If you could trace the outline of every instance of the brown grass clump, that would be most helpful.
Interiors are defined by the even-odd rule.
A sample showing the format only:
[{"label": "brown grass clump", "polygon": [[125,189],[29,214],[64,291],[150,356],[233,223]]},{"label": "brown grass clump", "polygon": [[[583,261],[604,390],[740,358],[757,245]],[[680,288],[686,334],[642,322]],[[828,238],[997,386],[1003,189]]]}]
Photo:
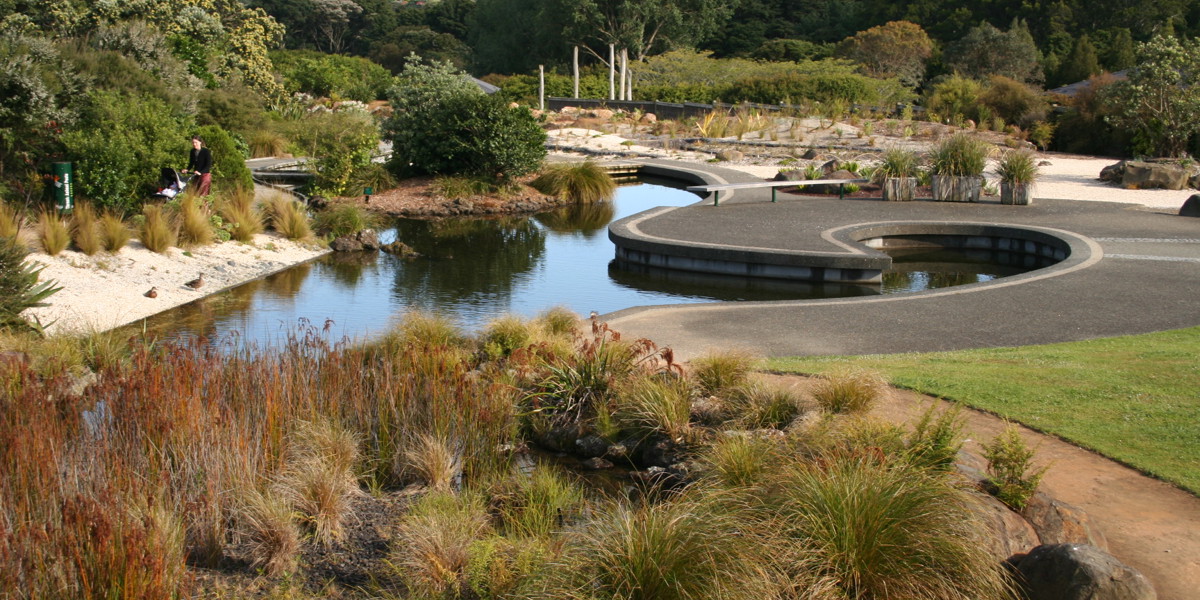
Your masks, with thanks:
[{"label": "brown grass clump", "polygon": [[103,246],[98,227],[98,222],[95,210],[90,203],[81,202],[76,205],[72,214],[71,227],[72,238],[76,249],[88,256],[92,256],[101,250]]},{"label": "brown grass clump", "polygon": [[179,204],[177,216],[178,220],[179,240],[181,247],[189,248],[212,244],[215,238],[215,234],[207,207],[195,197],[189,194],[184,196]]},{"label": "brown grass clump", "polygon": [[132,237],[132,233],[127,225],[119,215],[111,212],[106,212],[100,219],[99,225],[102,246],[105,251],[112,253],[116,253],[126,245]]},{"label": "brown grass clump", "polygon": [[52,256],[56,256],[66,249],[70,242],[70,236],[66,224],[57,212],[44,210],[40,213],[38,225],[38,239],[43,251]]},{"label": "brown grass clump", "polygon": [[486,504],[480,495],[470,493],[457,495],[445,492],[433,492],[416,503],[400,525],[395,553],[390,561],[415,597],[438,597],[456,588],[464,581],[470,558],[469,551],[473,543],[485,536],[490,530]]},{"label": "brown grass clump", "polygon": [[219,212],[231,226],[230,234],[233,239],[245,243],[252,241],[254,236],[264,230],[263,216],[255,205],[253,191],[236,190],[225,196],[219,204]]},{"label": "brown grass clump", "polygon": [[239,514],[242,532],[249,544],[249,553],[253,565],[270,575],[278,575],[295,569],[301,541],[300,533],[292,519],[292,511],[287,501],[274,495],[261,493],[255,490],[247,493]]},{"label": "brown grass clump", "polygon": [[178,236],[176,230],[169,222],[161,206],[148,204],[143,207],[144,220],[139,231],[139,239],[146,248],[157,253],[163,253],[176,244]]},{"label": "brown grass clump", "polygon": [[288,453],[287,466],[279,478],[278,486],[281,496],[289,500],[297,512],[310,524],[316,541],[326,545],[342,537],[345,522],[352,517],[351,500],[360,493],[355,472],[359,457],[359,438],[353,433],[329,421],[302,423],[295,432]]},{"label": "brown grass clump", "polygon": [[310,238],[312,233],[305,207],[291,196],[280,193],[276,193],[269,197],[265,204],[266,220],[270,227],[285,237],[292,240],[300,240]]},{"label": "brown grass clump", "polygon": [[692,376],[702,391],[711,394],[717,394],[724,390],[741,387],[747,384],[755,363],[756,359],[746,352],[732,351],[711,351],[690,361],[689,366]]},{"label": "brown grass clump", "polygon": [[446,491],[458,487],[463,471],[463,458],[460,444],[452,440],[429,434],[420,434],[415,437],[410,446],[400,456],[402,463],[399,470],[403,474],[416,479],[435,490]]},{"label": "brown grass clump", "polygon": [[0,238],[5,237],[16,237],[20,232],[23,218],[22,220],[20,213],[14,209],[6,202],[0,200]]},{"label": "brown grass clump", "polygon": [[819,405],[825,410],[832,413],[862,413],[867,411],[887,393],[887,382],[880,374],[859,370],[850,370],[832,373],[826,376],[813,388],[812,395]]}]

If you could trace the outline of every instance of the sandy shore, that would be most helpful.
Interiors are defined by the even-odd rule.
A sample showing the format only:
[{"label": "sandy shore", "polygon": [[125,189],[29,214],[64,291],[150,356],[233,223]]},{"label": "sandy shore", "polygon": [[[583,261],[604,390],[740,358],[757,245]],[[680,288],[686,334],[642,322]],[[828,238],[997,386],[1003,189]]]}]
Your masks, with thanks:
[{"label": "sandy shore", "polygon": [[[163,255],[147,251],[136,240],[115,255],[104,253],[91,257],[69,250],[54,258],[37,252],[30,255],[30,260],[46,265],[40,279],[55,281],[64,288],[47,300],[50,305],[27,311],[26,315],[39,319],[51,333],[89,332],[121,326],[208,295],[285,269],[320,256],[329,250],[312,245],[300,244],[269,234],[260,234],[252,244],[226,242],[188,251],[173,248]],[[1035,192],[1035,198],[1046,198],[1130,203],[1165,212],[1175,212],[1194,191],[1126,190],[1098,181],[1099,170],[1116,160],[1047,154],[1038,156],[1045,164]],[[713,158],[706,154],[640,146],[619,136],[583,129],[569,129],[550,133],[550,144],[567,158],[588,154],[598,160],[646,157],[705,162]],[[762,178],[772,178],[780,168],[778,164],[756,164],[752,160],[720,163],[722,167],[738,169]],[[204,284],[198,291],[182,284],[204,273]],[[157,288],[157,297],[149,298],[144,295],[150,288]]]},{"label": "sandy shore", "polygon": [[[311,244],[300,244],[270,233],[256,235],[251,244],[229,241],[186,251],[175,247],[162,254],[149,251],[135,240],[115,254],[100,253],[91,257],[69,250],[53,257],[40,253],[31,254],[28,260],[45,265],[39,279],[56,281],[63,288],[47,300],[48,306],[31,309],[23,314],[39,319],[51,334],[85,333],[118,327],[237,285],[277,272],[327,253],[328,249]],[[198,290],[183,285],[201,275],[204,283]],[[156,287],[157,296],[151,299],[143,294]]]}]

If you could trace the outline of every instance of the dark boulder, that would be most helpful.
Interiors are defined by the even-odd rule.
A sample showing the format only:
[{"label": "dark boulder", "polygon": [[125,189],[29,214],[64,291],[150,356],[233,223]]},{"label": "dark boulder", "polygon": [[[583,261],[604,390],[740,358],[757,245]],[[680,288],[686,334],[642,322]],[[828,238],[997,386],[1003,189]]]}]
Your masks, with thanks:
[{"label": "dark boulder", "polygon": [[1200,217],[1200,194],[1196,194],[1188,198],[1181,207],[1178,214],[1181,216],[1196,217]]},{"label": "dark boulder", "polygon": [[1083,544],[1058,544],[1038,546],[1015,563],[1019,582],[1028,600],[1156,600],[1157,595],[1149,581],[1140,573],[1099,548]]},{"label": "dark boulder", "polygon": [[1167,163],[1157,163],[1137,161],[1126,162],[1124,173],[1121,182],[1122,186],[1131,189],[1157,189],[1180,190],[1184,189],[1188,186],[1189,173],[1185,168],[1177,164]]},{"label": "dark boulder", "polygon": [[1124,177],[1126,161],[1119,161],[1119,162],[1105,167],[1101,170],[1098,178],[1102,181],[1117,183],[1120,183]]},{"label": "dark boulder", "polygon": [[1037,533],[1031,525],[1023,518],[993,496],[981,493],[977,495],[978,502],[972,504],[971,508],[989,533],[985,542],[990,555],[1000,562],[1016,554],[1021,554],[1029,551],[1040,544]]}]

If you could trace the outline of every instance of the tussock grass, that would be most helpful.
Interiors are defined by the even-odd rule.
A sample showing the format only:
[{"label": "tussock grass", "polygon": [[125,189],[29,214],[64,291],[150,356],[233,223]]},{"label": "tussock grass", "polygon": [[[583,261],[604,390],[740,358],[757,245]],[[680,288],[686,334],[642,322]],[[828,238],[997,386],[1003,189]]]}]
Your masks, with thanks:
[{"label": "tussock grass", "polygon": [[23,218],[20,213],[16,210],[7,202],[0,200],[0,238],[16,238],[21,231]]},{"label": "tussock grass", "polygon": [[432,492],[419,500],[405,517],[398,528],[396,548],[390,562],[415,597],[437,597],[452,591],[464,582],[470,558],[469,550],[474,543],[491,533],[486,505],[481,495],[470,493],[457,495],[446,492]]},{"label": "tussock grass", "polygon": [[309,525],[317,542],[325,546],[342,537],[345,522],[353,517],[351,502],[360,492],[355,471],[359,458],[359,440],[355,434],[327,420],[315,422],[302,422],[297,428],[288,449],[287,465],[276,483],[281,497],[286,498]]},{"label": "tussock grass", "polygon": [[146,248],[157,253],[163,253],[176,244],[178,238],[177,231],[169,221],[161,206],[148,204],[143,207],[144,218],[139,231],[139,239]]},{"label": "tussock grass", "polygon": [[769,469],[775,465],[780,456],[776,442],[751,435],[729,435],[720,438],[710,446],[701,458],[701,463],[705,468],[705,472],[716,479],[724,488],[742,488],[754,486],[762,482]]},{"label": "tussock grass", "polygon": [[312,234],[304,205],[289,195],[276,193],[268,197],[264,204],[266,216],[266,222],[269,227],[287,238],[293,240],[301,240],[310,238]]},{"label": "tussock grass", "polygon": [[623,384],[618,390],[616,397],[616,418],[623,428],[643,436],[660,433],[677,442],[690,439],[692,431],[690,420],[691,408],[691,386],[686,380],[668,375],[637,377]]},{"label": "tussock grass", "polygon": [[748,353],[736,351],[710,351],[690,361],[689,368],[693,378],[702,392],[710,394],[717,394],[725,390],[747,385],[749,376],[757,360]]},{"label": "tussock grass", "polygon": [[111,253],[115,253],[126,246],[132,237],[132,233],[127,225],[119,215],[111,212],[106,212],[100,219],[100,234],[102,245],[104,250]]},{"label": "tussock grass", "polygon": [[102,241],[98,229],[98,222],[95,210],[90,203],[82,202],[75,205],[71,220],[71,233],[73,243],[76,249],[88,256],[94,255],[102,249]]},{"label": "tussock grass", "polygon": [[185,194],[179,204],[177,214],[180,246],[186,248],[192,248],[212,244],[215,238],[215,234],[207,207],[195,197],[189,194]]},{"label": "tussock grass", "polygon": [[566,199],[578,203],[592,203],[611,200],[615,192],[617,185],[607,171],[592,161],[586,161],[582,163],[562,164],[552,164],[547,166],[539,177],[532,181],[530,185],[545,194]]},{"label": "tussock grass", "polygon": [[468,198],[491,194],[495,189],[494,183],[484,178],[460,176],[440,176],[434,179],[434,191],[439,196],[451,200]]},{"label": "tussock grass", "polygon": [[335,238],[354,234],[358,232],[375,226],[375,219],[368,213],[357,206],[352,204],[339,203],[315,214],[312,223],[312,229],[321,235]]},{"label": "tussock grass", "polygon": [[580,324],[580,319],[578,315],[566,308],[561,306],[549,308],[538,315],[537,320],[548,333],[554,335],[567,335],[575,333],[578,329]]},{"label": "tussock grass", "polygon": [[585,505],[583,489],[560,468],[543,464],[537,466],[526,476],[521,475],[505,480],[506,487],[490,490],[498,527],[507,535],[520,539],[535,538],[547,539],[571,525],[572,521],[580,516]]},{"label": "tussock grass", "polygon": [[252,491],[247,494],[242,507],[238,513],[243,536],[247,539],[250,548],[249,552],[254,566],[270,575],[277,575],[293,571],[296,567],[301,541],[301,534],[292,519],[292,509],[287,501],[273,494]]},{"label": "tussock grass", "polygon": [[868,457],[831,455],[814,464],[792,463],[783,471],[766,502],[777,517],[775,532],[795,544],[780,547],[794,549],[793,572],[799,574],[814,568],[830,582],[813,582],[822,586],[831,582],[847,598],[963,598],[1000,600],[1011,597],[1012,589],[1002,566],[988,555],[970,506],[971,498],[942,478],[930,476],[924,471],[896,466]]},{"label": "tussock grass", "polygon": [[741,427],[752,429],[763,428],[784,428],[801,413],[804,403],[802,398],[795,392],[778,386],[770,385],[760,382],[752,381],[725,394],[725,408],[730,412],[735,424]]},{"label": "tussock grass", "polygon": [[400,455],[402,462],[398,469],[404,479],[415,479],[437,491],[449,491],[460,487],[463,470],[464,458],[462,454],[462,444],[454,440],[430,434],[417,434],[407,449]]},{"label": "tussock grass", "polygon": [[870,409],[887,391],[886,381],[877,373],[861,370],[845,370],[829,374],[814,386],[812,393],[814,399],[822,409],[832,413],[862,413]]},{"label": "tussock grass", "polygon": [[218,213],[231,225],[230,234],[233,239],[245,243],[251,242],[256,234],[262,233],[264,229],[263,217],[255,202],[253,191],[241,190],[233,190],[218,200]]},{"label": "tussock grass", "polygon": [[69,244],[71,239],[66,224],[57,212],[44,210],[39,214],[38,229],[38,241],[43,251],[50,256],[56,256],[65,250]]},{"label": "tussock grass", "polygon": [[249,146],[252,158],[275,157],[282,155],[286,152],[288,141],[285,137],[276,132],[266,129],[259,129],[252,134],[249,141]]},{"label": "tussock grass", "polygon": [[43,305],[43,301],[61,289],[54,281],[39,281],[40,273],[45,267],[25,260],[29,253],[29,249],[15,237],[0,238],[0,330],[29,330],[30,326],[20,313],[29,308]]},{"label": "tussock grass", "polygon": [[485,326],[480,337],[485,351],[490,356],[498,358],[507,356],[517,349],[527,346],[534,337],[536,324],[530,323],[515,315],[505,315],[493,320]]}]

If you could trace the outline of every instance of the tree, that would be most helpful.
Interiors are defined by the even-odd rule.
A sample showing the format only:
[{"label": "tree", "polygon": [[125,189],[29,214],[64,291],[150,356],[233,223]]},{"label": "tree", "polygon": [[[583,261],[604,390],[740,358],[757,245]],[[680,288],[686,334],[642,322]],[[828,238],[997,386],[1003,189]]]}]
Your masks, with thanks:
[{"label": "tree", "polygon": [[944,55],[945,64],[953,71],[970,78],[985,79],[991,75],[1000,75],[1028,83],[1040,83],[1043,79],[1037,48],[1027,27],[1023,21],[1014,21],[1009,31],[1003,32],[985,22],[974,28],[963,38],[947,46]]},{"label": "tree", "polygon": [[1133,134],[1134,152],[1163,156],[1184,156],[1189,139],[1200,131],[1200,90],[1196,78],[1200,70],[1200,40],[1182,40],[1160,35],[1138,46],[1136,52],[1136,65],[1128,70],[1128,78],[1113,84],[1105,90],[1103,101],[1114,113],[1107,118],[1116,127]]},{"label": "tree", "polygon": [[886,24],[863,31],[845,40],[839,45],[837,55],[859,62],[868,76],[883,78],[897,78],[907,86],[916,88],[924,76],[926,61],[932,56],[933,42],[921,27],[908,21],[893,21]]},{"label": "tree", "polygon": [[609,43],[628,50],[634,60],[641,61],[651,54],[691,44],[711,34],[717,27],[726,22],[732,13],[731,3],[720,0],[545,0],[544,10],[567,16],[566,41],[582,47],[602,61],[607,61]]},{"label": "tree", "polygon": [[314,6],[314,19],[313,23],[318,34],[318,48],[333,54],[340,54],[346,49],[346,37],[352,17],[363,12],[363,8],[352,0],[309,0]]},{"label": "tree", "polygon": [[1058,80],[1063,83],[1071,83],[1085,80],[1092,76],[1101,72],[1095,48],[1090,41],[1087,34],[1082,34],[1076,40],[1070,52],[1062,63],[1058,73]]},{"label": "tree", "polygon": [[39,163],[55,151],[63,122],[72,117],[66,101],[76,92],[73,75],[60,59],[57,51],[48,41],[38,38],[0,36],[0,181],[28,201],[34,199],[41,190],[41,180],[38,175]]},{"label": "tree", "polygon": [[1104,56],[1104,63],[1108,70],[1112,72],[1124,70],[1134,65],[1134,47],[1130,30],[1126,28],[1119,28],[1113,38],[1107,51]]}]

